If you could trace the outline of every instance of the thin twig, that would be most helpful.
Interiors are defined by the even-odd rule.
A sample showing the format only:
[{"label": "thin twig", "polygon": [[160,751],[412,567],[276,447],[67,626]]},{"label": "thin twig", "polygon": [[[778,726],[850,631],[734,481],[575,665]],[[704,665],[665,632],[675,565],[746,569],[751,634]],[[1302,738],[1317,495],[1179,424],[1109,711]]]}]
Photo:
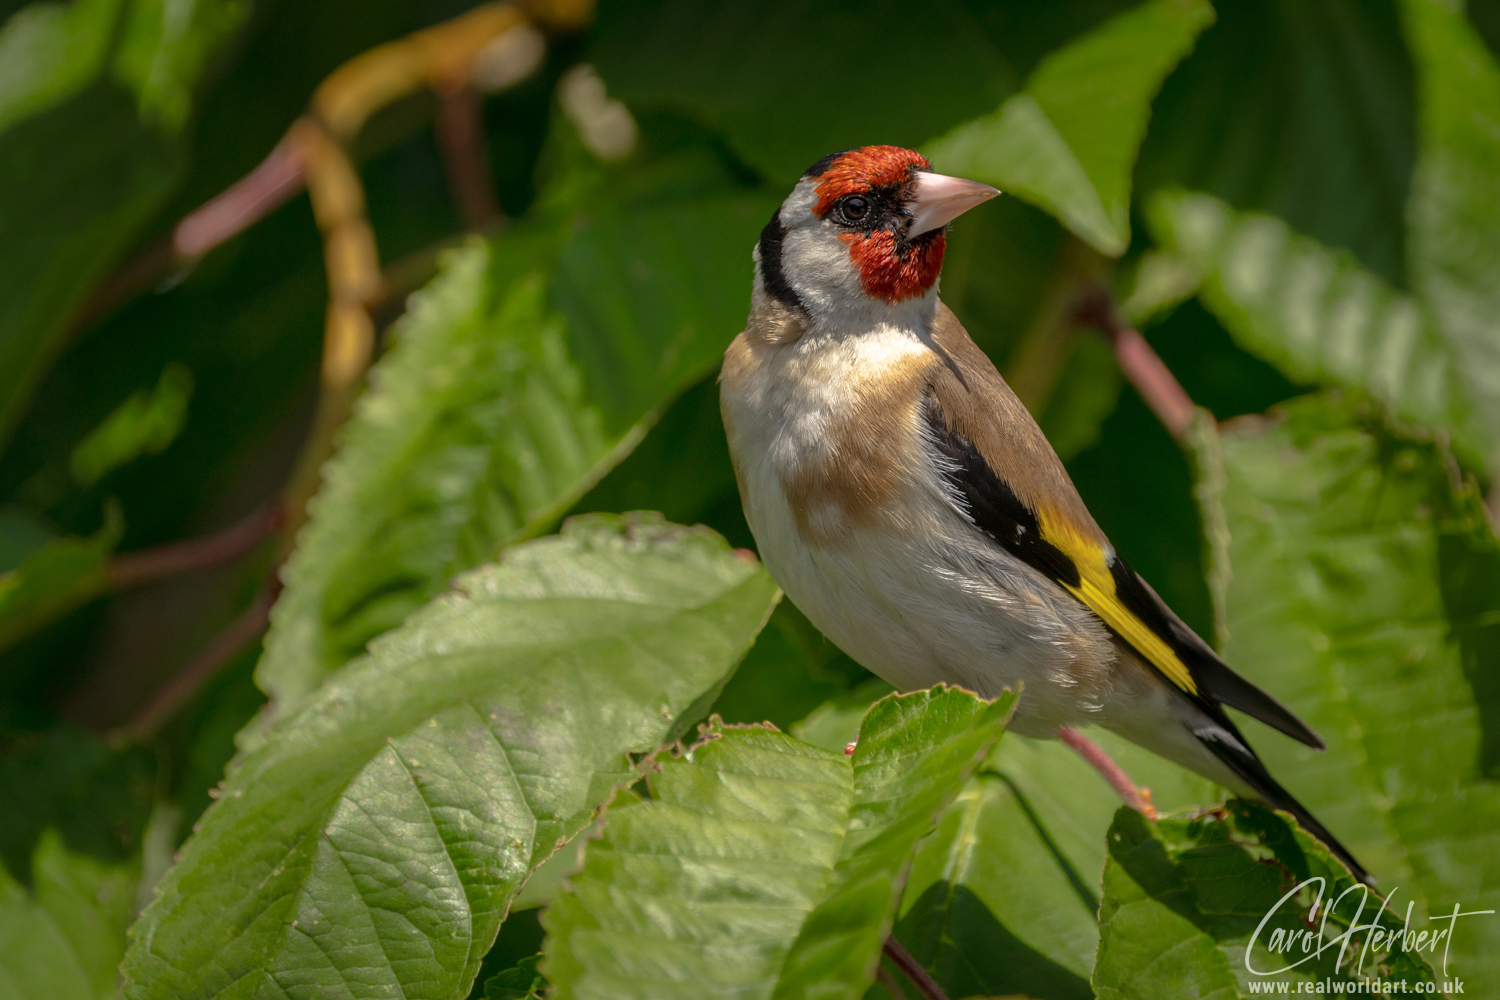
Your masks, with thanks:
[{"label": "thin twig", "polygon": [[172,247],[179,260],[189,260],[202,256],[268,215],[302,190],[305,184],[305,162],[290,131],[262,162],[243,178],[180,221],[173,231]]},{"label": "thin twig", "polygon": [[[325,79],[313,96],[313,113],[340,142],[351,141],[374,111],[425,85],[446,93],[465,81],[477,54],[502,33],[527,23],[526,13],[506,3],[487,3],[456,18],[356,56]],[[72,335],[80,334],[134,298],[260,221],[304,189],[308,165],[299,142],[299,119],[265,159],[241,179],[179,221],[168,237],[152,244],[101,282],[78,309],[70,322]],[[558,30],[575,31],[591,13],[592,3],[573,4],[528,4],[532,14]]]},{"label": "thin twig", "polygon": [[153,734],[159,726],[185,704],[240,650],[264,631],[269,623],[269,613],[281,588],[274,575],[249,608],[227,626],[192,660],[186,665],[143,706],[135,715],[112,734],[117,738],[141,740]]},{"label": "thin twig", "polygon": [[121,590],[179,574],[210,568],[230,561],[252,550],[278,530],[283,519],[283,509],[279,503],[273,502],[263,506],[232,526],[216,534],[120,555],[111,560],[108,571],[110,590]]},{"label": "thin twig", "polygon": [[1193,402],[1176,378],[1142,336],[1126,322],[1109,292],[1101,286],[1080,298],[1074,314],[1080,322],[1093,326],[1110,338],[1122,371],[1162,423],[1174,437],[1182,438],[1191,426],[1195,410]]},{"label": "thin twig", "polygon": [[485,132],[482,100],[475,87],[464,85],[444,94],[435,122],[435,132],[443,157],[453,198],[467,229],[476,233],[491,228],[500,213],[492,179]]},{"label": "thin twig", "polygon": [[943,990],[921,965],[906,950],[892,934],[886,938],[882,951],[910,980],[926,1000],[949,1000]]},{"label": "thin twig", "polygon": [[1071,726],[1061,726],[1058,731],[1059,737],[1099,772],[1114,789],[1126,805],[1154,820],[1156,812],[1150,800],[1149,791],[1136,785],[1116,762],[1101,748]]}]

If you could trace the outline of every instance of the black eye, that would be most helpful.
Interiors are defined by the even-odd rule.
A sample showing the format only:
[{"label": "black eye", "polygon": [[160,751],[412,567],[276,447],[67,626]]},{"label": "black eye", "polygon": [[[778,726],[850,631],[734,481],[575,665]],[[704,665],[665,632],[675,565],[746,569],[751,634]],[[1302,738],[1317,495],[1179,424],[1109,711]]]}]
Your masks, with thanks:
[{"label": "black eye", "polygon": [[841,202],[840,211],[844,221],[856,222],[864,218],[870,210],[870,203],[867,198],[857,195],[846,198]]}]

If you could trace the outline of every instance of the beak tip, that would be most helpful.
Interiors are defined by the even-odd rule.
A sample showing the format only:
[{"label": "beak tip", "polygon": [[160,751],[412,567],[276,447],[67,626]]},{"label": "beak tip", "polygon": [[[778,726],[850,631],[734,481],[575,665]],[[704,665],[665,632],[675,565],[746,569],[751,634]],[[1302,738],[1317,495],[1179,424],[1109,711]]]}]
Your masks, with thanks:
[{"label": "beak tip", "polygon": [[1000,190],[985,183],[933,173],[918,174],[916,197],[908,203],[914,211],[910,234],[914,236],[940,227],[972,208],[1001,194]]}]

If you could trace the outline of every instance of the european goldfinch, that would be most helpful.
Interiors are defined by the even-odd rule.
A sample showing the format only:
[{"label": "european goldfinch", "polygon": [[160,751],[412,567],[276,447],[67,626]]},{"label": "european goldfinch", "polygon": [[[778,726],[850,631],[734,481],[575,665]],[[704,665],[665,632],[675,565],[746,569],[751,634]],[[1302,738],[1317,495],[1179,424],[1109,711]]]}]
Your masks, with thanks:
[{"label": "european goldfinch", "polygon": [[948,222],[1000,192],[985,184],[936,174],[921,154],[892,146],[868,146],[829,155],[811,166],[759,236],[749,322],[726,352],[721,378],[721,407],[744,509],[765,566],[809,619],[853,658],[903,691],[948,681],[989,697],[1025,685],[1011,729],[1025,736],[1054,739],[1063,727],[1104,727],[1241,795],[1288,811],[1364,880],[1367,873],[1324,827],[1273,778],[1223,709],[1231,706],[1314,748],[1325,748],[1319,736],[1276,700],[1231,670],[1120,557],[1096,523],[1039,427],[937,293]]}]

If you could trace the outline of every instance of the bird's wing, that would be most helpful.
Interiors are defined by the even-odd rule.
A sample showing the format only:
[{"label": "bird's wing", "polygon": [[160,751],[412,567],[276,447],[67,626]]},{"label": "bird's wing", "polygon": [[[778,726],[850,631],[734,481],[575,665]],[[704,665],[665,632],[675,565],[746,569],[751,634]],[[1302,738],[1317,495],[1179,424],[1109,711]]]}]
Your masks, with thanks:
[{"label": "bird's wing", "polygon": [[1230,705],[1312,747],[1324,748],[1321,738],[1284,706],[1233,671],[1165,604],[1152,588],[1119,557],[1084,506],[1061,463],[1032,418],[949,310],[940,307],[933,340],[946,363],[936,367],[923,407],[931,444],[941,457],[940,466],[973,523],[1009,553],[1034,567],[1090,608],[1114,634],[1184,694],[1218,716],[1220,704]]}]

